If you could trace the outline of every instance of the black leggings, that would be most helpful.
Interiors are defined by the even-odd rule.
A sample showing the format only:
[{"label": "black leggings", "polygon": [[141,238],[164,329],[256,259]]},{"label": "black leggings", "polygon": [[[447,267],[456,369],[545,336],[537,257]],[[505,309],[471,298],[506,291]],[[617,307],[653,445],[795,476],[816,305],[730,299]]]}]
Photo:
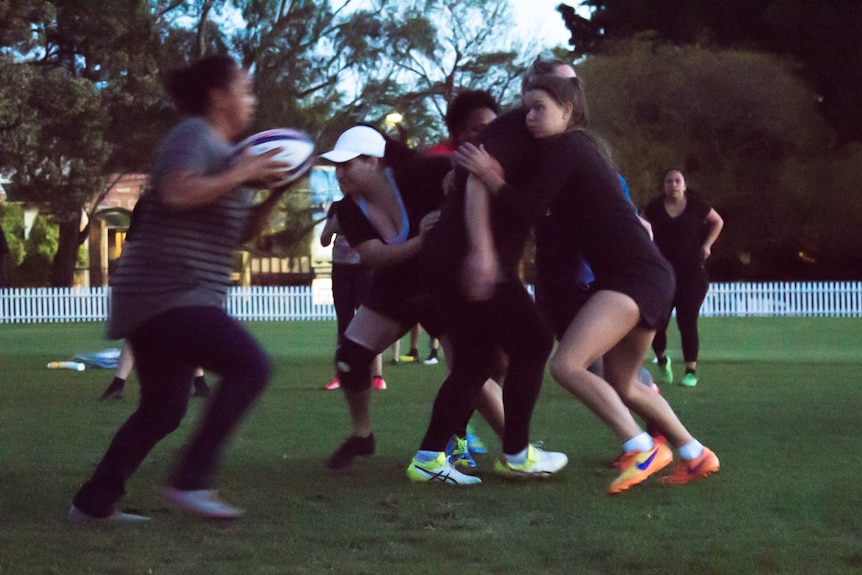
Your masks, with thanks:
[{"label": "black leggings", "polygon": [[443,451],[449,439],[469,417],[481,389],[498,364],[499,350],[509,357],[503,390],[503,399],[505,412],[504,453],[515,454],[527,447],[531,417],[541,386],[546,362],[553,346],[553,333],[520,282],[512,281],[498,286],[493,299],[485,302],[467,302],[459,299],[446,308],[446,330],[453,348],[453,363],[451,372],[441,387],[435,400],[428,429],[421,445],[422,450]]},{"label": "black leggings", "polygon": [[333,263],[332,270],[332,288],[333,300],[337,321],[337,332],[339,336],[345,332],[356,311],[364,301],[370,292],[372,281],[372,269],[360,264],[347,264]]},{"label": "black leggings", "polygon": [[[699,354],[698,320],[700,309],[708,291],[708,278],[705,273],[687,275],[677,274],[677,285],[671,310],[676,307],[676,322],[679,329],[684,360],[687,363],[696,362]],[[658,326],[651,346],[658,357],[664,356],[667,346],[667,330],[670,320],[670,311],[666,317]]]},{"label": "black leggings", "polygon": [[270,360],[261,347],[244,328],[221,309],[210,307],[177,308],[161,314],[148,322],[128,338],[134,353],[141,395],[138,408],[119,429],[93,475],[80,489],[74,499],[75,506],[91,516],[102,517],[111,514],[114,504],[123,496],[125,484],[155,445],[178,427],[186,412],[189,399],[189,387],[197,365],[222,377],[196,430],[188,442],[168,483],[174,487],[186,490],[206,489],[211,487],[220,455],[231,433],[268,383],[271,372]]}]

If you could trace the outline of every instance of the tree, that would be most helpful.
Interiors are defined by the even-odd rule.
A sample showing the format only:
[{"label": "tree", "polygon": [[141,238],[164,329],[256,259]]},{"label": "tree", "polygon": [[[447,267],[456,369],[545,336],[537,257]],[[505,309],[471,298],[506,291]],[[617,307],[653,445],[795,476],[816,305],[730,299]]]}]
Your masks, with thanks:
[{"label": "tree", "polygon": [[[110,187],[109,174],[146,170],[158,141],[177,118],[161,94],[161,73],[206,53],[230,53],[254,71],[259,104],[256,129],[292,125],[310,132],[325,147],[346,127],[360,120],[382,125],[385,116],[395,109],[406,117],[407,135],[419,146],[443,135],[442,116],[447,102],[462,88],[488,88],[500,99],[511,97],[513,81],[524,68],[518,54],[531,50],[514,45],[507,36],[506,0],[384,2],[281,0],[119,0],[98,3],[97,11],[90,0],[11,0],[0,4],[0,171],[11,176],[10,192],[14,199],[44,203],[60,226],[59,248],[53,263],[52,285],[71,285],[76,253],[88,230],[81,230],[81,212],[91,212]],[[306,218],[295,224],[306,228]]]},{"label": "tree", "polygon": [[862,4],[856,0],[834,0],[827,2],[812,2],[808,0],[734,0],[719,2],[676,0],[631,1],[627,0],[585,0],[580,3],[593,9],[589,24],[574,16],[571,6],[561,5],[560,9],[572,34],[570,42],[578,55],[600,53],[615,42],[631,38],[644,32],[652,32],[661,39],[677,45],[697,45],[705,47],[761,50],[784,56],[793,56],[803,63],[805,73],[818,92],[821,112],[835,131],[835,145],[839,147],[853,141],[862,141],[862,42]]},{"label": "tree", "polygon": [[148,111],[159,102],[155,82],[160,44],[150,4],[142,0],[126,0],[101,4],[98,11],[87,1],[45,2],[12,2],[4,16],[18,28],[9,27],[3,37],[2,85],[14,86],[15,92],[7,91],[0,124],[3,170],[11,173],[15,198],[48,205],[60,228],[59,245],[54,261],[51,283],[56,286],[71,286],[78,248],[88,235],[81,225],[83,210],[92,209],[94,194],[105,189],[108,172],[123,166],[140,169],[143,156],[134,144],[139,133],[149,142],[151,130],[136,131],[135,123],[148,117]]}]

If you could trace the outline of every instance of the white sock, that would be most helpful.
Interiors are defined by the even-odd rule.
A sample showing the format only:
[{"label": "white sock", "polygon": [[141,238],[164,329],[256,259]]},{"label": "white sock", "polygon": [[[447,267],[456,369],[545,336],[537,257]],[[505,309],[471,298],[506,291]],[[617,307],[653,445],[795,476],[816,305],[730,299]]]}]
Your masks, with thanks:
[{"label": "white sock", "polygon": [[504,456],[509,463],[516,465],[521,465],[525,463],[527,459],[528,447],[521,451],[516,454],[510,455],[504,453]]},{"label": "white sock", "polygon": [[627,453],[633,451],[638,451],[643,452],[651,450],[654,446],[652,438],[648,433],[644,431],[623,443],[623,450]]},{"label": "white sock", "polygon": [[431,451],[427,450],[420,450],[416,452],[415,458],[418,462],[422,463],[426,463],[431,462],[436,460],[442,452]]},{"label": "white sock", "polygon": [[693,440],[679,448],[679,453],[682,458],[688,460],[693,460],[701,456],[703,452],[703,446],[697,440]]}]

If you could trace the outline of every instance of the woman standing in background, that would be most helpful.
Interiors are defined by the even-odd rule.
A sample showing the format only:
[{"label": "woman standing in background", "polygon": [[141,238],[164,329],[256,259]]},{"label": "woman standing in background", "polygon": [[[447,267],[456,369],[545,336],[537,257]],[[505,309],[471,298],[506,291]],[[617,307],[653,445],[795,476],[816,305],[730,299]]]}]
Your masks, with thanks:
[{"label": "woman standing in background", "polygon": [[[680,382],[682,386],[693,387],[699,382],[696,369],[699,351],[699,337],[697,324],[700,308],[708,290],[708,276],[704,264],[711,254],[711,248],[723,228],[723,220],[713,208],[687,188],[685,178],[681,170],[671,169],[665,172],[663,180],[663,194],[650,202],[643,215],[652,225],[655,241],[661,253],[672,265],[676,278],[676,289],[673,300],[685,365],[685,374]],[[667,338],[666,332],[671,318],[670,313],[658,327],[652,345],[661,371],[660,382],[667,384],[674,382],[670,359],[666,356]]]}]

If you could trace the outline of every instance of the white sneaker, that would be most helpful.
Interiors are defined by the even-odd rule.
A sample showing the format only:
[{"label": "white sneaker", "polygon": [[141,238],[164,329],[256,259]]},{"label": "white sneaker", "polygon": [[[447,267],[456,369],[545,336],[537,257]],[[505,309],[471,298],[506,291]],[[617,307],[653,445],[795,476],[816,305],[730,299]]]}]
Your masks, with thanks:
[{"label": "white sneaker", "polygon": [[137,522],[148,521],[151,519],[145,516],[117,511],[106,517],[96,517],[89,515],[78,509],[75,505],[71,505],[67,517],[69,522],[74,524],[95,523],[132,523]]},{"label": "white sneaker", "polygon": [[439,359],[436,357],[430,357],[422,362],[425,365],[436,365],[439,363]]},{"label": "white sneaker", "polygon": [[216,519],[236,519],[245,514],[245,510],[226,503],[220,499],[216,490],[182,490],[166,486],[164,493],[167,500],[175,506],[183,510],[191,512],[204,517]]},{"label": "white sneaker", "polygon": [[532,445],[528,445],[527,460],[522,464],[511,464],[503,454],[495,463],[495,471],[499,474],[508,478],[517,479],[548,478],[555,474],[567,465],[568,459],[564,453],[556,452],[548,452]]},{"label": "white sneaker", "polygon": [[414,482],[438,482],[453,485],[473,485],[482,483],[480,478],[462,473],[449,463],[448,459],[445,452],[441,452],[435,460],[430,462],[418,462],[414,457],[407,469],[407,475],[410,480]]}]

